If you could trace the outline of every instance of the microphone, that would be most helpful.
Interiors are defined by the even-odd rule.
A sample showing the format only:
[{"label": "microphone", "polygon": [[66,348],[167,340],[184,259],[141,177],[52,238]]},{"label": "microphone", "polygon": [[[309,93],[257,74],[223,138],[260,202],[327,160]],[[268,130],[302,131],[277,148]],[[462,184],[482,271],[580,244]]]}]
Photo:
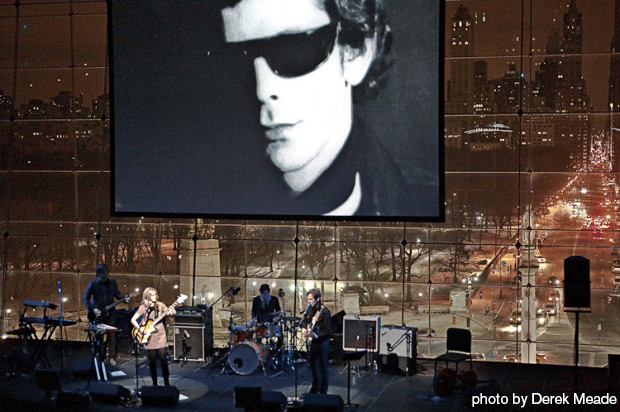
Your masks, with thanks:
[{"label": "microphone", "polygon": [[285,295],[284,291],[282,290],[284,289],[279,289],[278,294],[279,297],[284,297]]},{"label": "microphone", "polygon": [[242,287],[239,287],[232,289],[232,293],[233,295],[237,295],[240,292],[241,288]]},{"label": "microphone", "polygon": [[183,332],[184,336],[184,338],[188,339],[190,338],[190,334],[186,331],[188,330],[184,330]]},{"label": "microphone", "polygon": [[311,307],[311,304],[308,304],[305,310],[301,312],[300,313],[300,314],[304,314],[304,316],[306,315],[308,311]]}]

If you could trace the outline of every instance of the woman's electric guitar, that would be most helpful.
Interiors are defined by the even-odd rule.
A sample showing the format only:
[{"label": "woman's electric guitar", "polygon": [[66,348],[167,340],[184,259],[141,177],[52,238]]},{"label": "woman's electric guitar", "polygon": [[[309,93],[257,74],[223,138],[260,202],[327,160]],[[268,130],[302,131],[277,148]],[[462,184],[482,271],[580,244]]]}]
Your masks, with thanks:
[{"label": "woman's electric guitar", "polygon": [[143,319],[141,327],[139,328],[134,327],[132,333],[135,340],[140,344],[146,344],[149,342],[152,335],[154,333],[158,330],[156,326],[163,319],[168,315],[171,309],[180,304],[184,302],[188,297],[187,295],[181,294],[174,303],[169,306],[167,310],[162,313],[155,319],[149,319],[145,316]]}]

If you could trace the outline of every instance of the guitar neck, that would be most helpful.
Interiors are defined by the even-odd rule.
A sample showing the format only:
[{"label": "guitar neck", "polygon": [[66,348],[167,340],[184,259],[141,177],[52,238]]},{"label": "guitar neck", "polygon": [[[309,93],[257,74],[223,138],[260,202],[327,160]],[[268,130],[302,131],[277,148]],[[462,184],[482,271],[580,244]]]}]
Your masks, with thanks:
[{"label": "guitar neck", "polygon": [[156,318],[153,322],[153,324],[157,324],[158,323],[164,318],[167,316],[171,308],[174,308],[178,303],[176,300],[174,303],[169,306],[168,307],[166,311],[165,311]]}]

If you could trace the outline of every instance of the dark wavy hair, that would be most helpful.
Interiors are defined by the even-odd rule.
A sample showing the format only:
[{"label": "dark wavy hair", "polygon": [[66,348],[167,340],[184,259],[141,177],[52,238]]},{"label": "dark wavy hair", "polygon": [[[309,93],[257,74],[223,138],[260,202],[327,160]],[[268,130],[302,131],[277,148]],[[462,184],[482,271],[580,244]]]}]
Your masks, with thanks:
[{"label": "dark wavy hair", "polygon": [[338,44],[355,49],[363,50],[367,39],[373,40],[375,49],[375,55],[369,69],[362,83],[353,89],[353,94],[354,101],[361,101],[365,99],[373,99],[377,97],[380,91],[387,84],[389,71],[393,64],[393,60],[388,57],[390,53],[392,44],[392,33],[387,19],[383,0],[325,0],[326,9],[332,20],[340,22],[341,30],[338,39]]},{"label": "dark wavy hair", "polygon": [[[323,0],[325,9],[332,21],[339,21],[341,29],[337,40],[340,45],[364,51],[366,38],[373,40],[375,48],[375,55],[368,71],[363,81],[357,86],[353,88],[353,101],[357,102],[377,97],[381,89],[386,86],[393,61],[389,56],[392,44],[392,33],[385,12],[384,0]],[[218,0],[217,8],[233,7],[242,0]]]}]

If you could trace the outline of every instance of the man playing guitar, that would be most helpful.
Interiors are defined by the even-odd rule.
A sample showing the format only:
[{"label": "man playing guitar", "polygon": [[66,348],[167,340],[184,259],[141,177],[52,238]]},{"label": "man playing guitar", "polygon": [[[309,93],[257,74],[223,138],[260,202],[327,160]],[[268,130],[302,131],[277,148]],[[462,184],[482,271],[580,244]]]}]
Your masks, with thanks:
[{"label": "man playing guitar", "polygon": [[[157,373],[156,362],[159,358],[165,386],[169,386],[169,370],[167,360],[168,345],[165,321],[165,316],[172,316],[176,314],[175,306],[185,300],[188,296],[182,295],[169,307],[158,300],[158,293],[156,289],[152,287],[147,287],[143,293],[143,300],[131,320],[131,322],[134,327],[134,338],[140,343],[146,343],[145,348],[148,352],[149,366],[151,377],[153,382],[153,386],[157,386]],[[138,320],[139,318],[143,318],[139,324]]]},{"label": "man playing guitar", "polygon": [[328,362],[329,346],[329,340],[331,332],[331,314],[328,308],[323,305],[321,301],[321,292],[317,288],[308,290],[307,295],[308,306],[307,307],[300,325],[302,328],[302,334],[310,344],[310,365],[312,376],[312,382],[311,393],[317,393],[326,394],[329,386],[329,366]]},{"label": "man playing guitar", "polygon": [[[129,302],[130,296],[125,296],[119,291],[116,280],[108,276],[108,268],[107,264],[102,263],[96,265],[96,278],[90,281],[85,291],[83,299],[88,312],[88,317],[91,322],[100,323],[116,327],[116,323],[115,298],[121,301]],[[100,345],[102,351],[101,355],[101,359],[105,359],[106,346],[109,353],[109,362],[111,366],[116,366],[116,341],[114,333],[109,333],[105,345]]]}]

